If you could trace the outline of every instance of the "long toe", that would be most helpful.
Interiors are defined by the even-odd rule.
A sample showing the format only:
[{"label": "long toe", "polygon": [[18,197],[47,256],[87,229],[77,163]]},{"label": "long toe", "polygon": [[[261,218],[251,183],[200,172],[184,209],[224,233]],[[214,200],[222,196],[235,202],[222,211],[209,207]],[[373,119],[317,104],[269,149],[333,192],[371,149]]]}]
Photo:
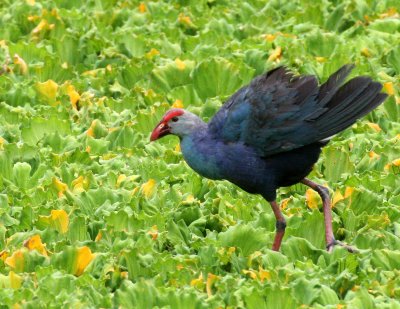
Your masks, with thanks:
[{"label": "long toe", "polygon": [[342,242],[337,240],[334,240],[327,245],[327,250],[328,252],[332,252],[335,245],[338,245],[346,249],[348,252],[353,253],[359,253],[359,250],[356,248],[346,244]]}]

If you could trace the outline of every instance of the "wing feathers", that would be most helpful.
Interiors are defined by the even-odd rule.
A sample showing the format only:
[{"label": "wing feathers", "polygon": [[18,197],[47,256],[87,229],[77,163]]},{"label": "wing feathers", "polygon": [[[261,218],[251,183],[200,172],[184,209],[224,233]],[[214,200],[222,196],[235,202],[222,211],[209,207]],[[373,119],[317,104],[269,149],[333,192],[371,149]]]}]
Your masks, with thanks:
[{"label": "wing feathers", "polygon": [[278,67],[254,79],[247,87],[243,87],[229,99],[209,123],[209,131],[218,138],[228,142],[240,142],[251,146],[263,157],[297,148],[328,138],[350,126],[360,118],[382,103],[387,96],[381,92],[382,85],[364,76],[354,78],[343,84],[353,68],[353,65],[345,65],[336,72],[320,87],[315,76],[294,76],[286,67]]}]

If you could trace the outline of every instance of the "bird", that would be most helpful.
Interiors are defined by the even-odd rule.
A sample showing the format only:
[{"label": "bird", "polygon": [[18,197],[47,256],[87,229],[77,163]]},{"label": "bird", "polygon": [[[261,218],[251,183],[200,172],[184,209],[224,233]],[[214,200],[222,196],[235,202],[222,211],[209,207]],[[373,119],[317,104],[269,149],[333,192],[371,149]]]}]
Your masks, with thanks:
[{"label": "bird", "polygon": [[315,75],[296,75],[285,66],[279,66],[256,77],[247,85],[242,87],[230,97],[207,123],[196,115],[185,109],[173,108],[167,111],[151,133],[150,142],[171,134],[179,137],[181,151],[184,159],[191,168],[203,177],[215,180],[227,180],[249,193],[260,195],[270,204],[276,220],[276,227],[272,250],[279,252],[286,227],[286,221],[276,200],[278,188],[301,183],[316,191],[321,197],[323,204],[322,208],[324,217],[326,249],[330,253],[337,244],[352,252],[357,252],[356,248],[335,239],[332,226],[331,202],[328,188],[314,182],[307,178],[320,155],[323,147],[327,145],[332,137],[350,126],[384,102],[388,94],[381,93],[382,85],[367,76],[358,76],[348,80],[348,76],[354,68],[354,64],[345,64],[328,78],[325,83],[320,85]]}]

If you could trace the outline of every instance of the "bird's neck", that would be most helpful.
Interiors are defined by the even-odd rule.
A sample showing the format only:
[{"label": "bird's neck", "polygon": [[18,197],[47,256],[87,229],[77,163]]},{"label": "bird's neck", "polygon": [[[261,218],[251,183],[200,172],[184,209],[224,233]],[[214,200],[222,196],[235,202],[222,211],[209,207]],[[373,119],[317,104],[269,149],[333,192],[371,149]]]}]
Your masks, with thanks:
[{"label": "bird's neck", "polygon": [[208,133],[207,125],[203,122],[203,126],[190,134],[181,137],[181,149],[183,156],[185,160],[191,168],[201,175],[210,179],[221,179],[218,167],[218,157],[215,155],[216,151],[216,145],[215,141],[212,136]]}]

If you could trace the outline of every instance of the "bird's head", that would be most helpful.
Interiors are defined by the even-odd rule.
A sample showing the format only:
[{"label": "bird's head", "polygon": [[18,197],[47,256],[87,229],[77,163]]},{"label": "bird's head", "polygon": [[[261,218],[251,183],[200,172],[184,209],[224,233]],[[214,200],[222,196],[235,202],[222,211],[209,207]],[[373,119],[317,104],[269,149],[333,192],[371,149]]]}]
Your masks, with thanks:
[{"label": "bird's head", "polygon": [[173,134],[182,137],[191,133],[195,130],[199,129],[204,123],[201,119],[192,113],[182,109],[175,108],[166,112],[161,120],[157,125],[151,134],[150,141],[154,141],[160,138],[169,134]]}]

